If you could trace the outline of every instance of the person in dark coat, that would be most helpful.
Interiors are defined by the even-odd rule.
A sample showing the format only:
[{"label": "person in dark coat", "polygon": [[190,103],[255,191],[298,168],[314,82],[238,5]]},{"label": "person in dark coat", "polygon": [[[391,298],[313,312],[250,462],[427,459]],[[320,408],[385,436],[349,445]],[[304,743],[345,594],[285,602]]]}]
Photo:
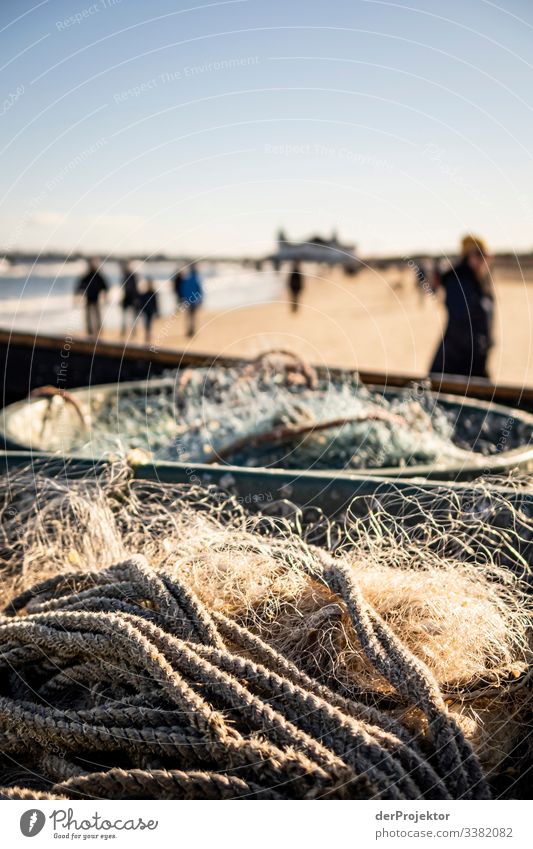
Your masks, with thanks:
[{"label": "person in dark coat", "polygon": [[303,290],[304,282],[303,276],[298,262],[294,262],[291,272],[288,279],[288,286],[291,303],[291,312],[297,312],[299,306],[299,302],[302,290]]},{"label": "person in dark coat", "polygon": [[122,299],[121,303],[122,315],[122,336],[125,336],[128,322],[128,313],[131,313],[131,320],[132,332],[135,332],[135,321],[138,310],[138,297],[139,297],[137,276],[133,270],[130,263],[126,262],[122,264],[123,283],[122,284]]},{"label": "person in dark coat", "polygon": [[182,269],[178,268],[173,278],[173,285],[175,294],[177,310],[183,303],[183,288],[184,274]]},{"label": "person in dark coat", "polygon": [[481,238],[468,235],[462,241],[462,257],[459,263],[440,278],[440,285],[445,289],[445,302],[448,318],[443,338],[437,350],[430,370],[433,375],[445,373],[481,377],[488,377],[487,360],[493,341],[494,295],[490,271],[492,259],[485,243]]},{"label": "person in dark coat", "polygon": [[153,280],[147,277],[144,290],[138,294],[138,305],[139,313],[142,317],[145,329],[145,340],[146,344],[150,344],[153,319],[159,314],[158,301],[158,296],[155,290]]},{"label": "person in dark coat", "polygon": [[96,259],[91,259],[88,263],[88,268],[86,274],[78,281],[76,293],[82,295],[85,302],[86,333],[90,336],[97,337],[102,328],[102,321],[100,305],[101,297],[105,297],[109,287],[107,281],[100,271],[100,262]]}]

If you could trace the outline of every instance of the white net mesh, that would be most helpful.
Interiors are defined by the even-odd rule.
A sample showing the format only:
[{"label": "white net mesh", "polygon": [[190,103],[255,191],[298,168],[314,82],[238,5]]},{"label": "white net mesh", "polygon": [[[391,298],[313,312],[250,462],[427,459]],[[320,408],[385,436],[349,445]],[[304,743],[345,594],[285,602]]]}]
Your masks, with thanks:
[{"label": "white net mesh", "polygon": [[[227,462],[242,466],[323,469],[399,468],[429,465],[436,469],[468,463],[474,455],[501,453],[529,443],[531,426],[518,418],[508,425],[506,416],[475,407],[442,405],[434,395],[418,386],[397,394],[371,390],[360,383],[356,374],[336,374],[320,377],[305,364],[285,353],[264,355],[254,364],[235,368],[215,367],[185,370],[164,381],[155,381],[143,386],[91,392],[86,427],[80,427],[78,411],[60,400],[49,407],[37,445],[93,457],[138,450],[155,459],[194,463]],[[498,435],[506,425],[504,445]]]},{"label": "white net mesh", "polygon": [[[407,492],[382,485],[375,495],[358,497],[336,518],[284,502],[269,505],[269,515],[248,513],[236,499],[218,490],[132,480],[126,466],[114,465],[98,477],[50,478],[30,468],[0,479],[2,595],[10,615],[0,618],[1,654],[12,671],[4,677],[2,727],[21,721],[28,733],[9,740],[1,766],[2,783],[72,796],[86,788],[90,795],[183,794],[184,782],[195,799],[207,794],[246,795],[269,792],[283,777],[286,796],[304,798],[314,793],[389,798],[487,797],[477,761],[496,795],[521,795],[530,767],[530,565],[532,561],[533,504],[527,494],[478,486],[466,491]],[[210,738],[206,728],[188,745],[167,742],[184,738],[209,705],[219,713],[228,738],[219,738],[208,768],[197,754]],[[260,710],[262,732],[275,748],[256,756],[266,764],[260,773],[234,767],[234,719],[249,757]],[[361,789],[349,769],[372,769],[345,730],[355,715],[380,764],[375,781]],[[302,745],[310,760],[296,781],[291,753]],[[407,778],[405,753],[424,762],[423,775]],[[296,678],[307,693],[297,708],[286,701]],[[167,688],[171,668],[181,681],[179,695]],[[138,667],[148,639],[150,643],[150,668]],[[267,694],[278,674],[284,698]],[[190,701],[176,713],[174,698],[183,699],[185,682]],[[49,757],[52,744],[69,754],[61,761]],[[156,732],[163,720],[171,725],[159,743]],[[315,746],[328,735],[328,754]],[[109,766],[95,773],[86,760]],[[85,723],[85,735],[77,736],[77,723]],[[181,613],[170,612],[179,595]],[[179,638],[179,654],[167,653]],[[321,696],[310,708],[311,692]],[[12,773],[13,755],[21,767]],[[268,677],[257,665],[270,666]]]}]

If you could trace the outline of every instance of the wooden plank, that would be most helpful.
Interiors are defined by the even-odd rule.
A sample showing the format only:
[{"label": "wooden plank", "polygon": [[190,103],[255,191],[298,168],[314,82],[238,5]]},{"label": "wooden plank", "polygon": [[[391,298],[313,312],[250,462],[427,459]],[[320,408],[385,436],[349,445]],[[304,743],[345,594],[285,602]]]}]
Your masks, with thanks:
[{"label": "wooden plank", "polygon": [[[81,386],[141,379],[160,374],[166,369],[210,365],[215,361],[221,365],[234,365],[245,360],[237,357],[221,357],[208,353],[200,353],[99,340],[13,332],[0,329],[0,364],[3,374],[3,404],[10,403],[26,396],[31,389],[48,384],[68,389]],[[533,411],[533,388],[509,384],[496,384],[481,378],[441,375],[413,377],[396,373],[361,371],[360,376],[364,383],[382,386],[403,387],[426,381],[433,391],[505,404],[524,410]],[[333,367],[328,373],[339,374],[347,370]]]},{"label": "wooden plank", "polygon": [[[450,493],[454,494],[454,503],[469,502],[478,490],[470,483],[409,480],[380,476],[369,477],[362,474],[351,475],[340,471],[334,473],[305,471],[293,472],[277,469],[254,469],[230,466],[218,467],[196,464],[192,470],[186,463],[173,462],[139,464],[132,467],[133,476],[137,479],[166,484],[190,484],[213,485],[236,495],[243,504],[251,509],[268,511],[268,505],[281,500],[287,500],[301,507],[319,507],[328,515],[340,514],[356,497],[395,496],[411,498],[434,498],[436,505],[441,495],[450,509]],[[72,457],[68,458],[42,452],[0,452],[0,474],[11,474],[23,468],[30,468],[33,474],[41,473],[51,477],[62,476],[72,479],[92,475],[97,476],[107,468],[108,461]],[[502,485],[490,487],[491,496],[496,500],[505,500],[517,510],[524,510],[528,516],[533,516],[533,494],[528,491]]]}]

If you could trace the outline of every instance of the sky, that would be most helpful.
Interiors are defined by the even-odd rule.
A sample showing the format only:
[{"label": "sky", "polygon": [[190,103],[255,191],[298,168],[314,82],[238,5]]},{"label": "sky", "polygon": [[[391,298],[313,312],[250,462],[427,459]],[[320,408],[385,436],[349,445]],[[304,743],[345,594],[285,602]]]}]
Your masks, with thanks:
[{"label": "sky", "polygon": [[71,252],[263,255],[272,250],[280,227],[294,240],[335,231],[364,256],[455,250],[461,232],[481,233],[495,250],[533,250],[533,4],[527,0],[445,0],[326,0],[228,0],[224,3],[166,0],[4,0],[0,5],[1,75],[0,132],[0,249]]}]

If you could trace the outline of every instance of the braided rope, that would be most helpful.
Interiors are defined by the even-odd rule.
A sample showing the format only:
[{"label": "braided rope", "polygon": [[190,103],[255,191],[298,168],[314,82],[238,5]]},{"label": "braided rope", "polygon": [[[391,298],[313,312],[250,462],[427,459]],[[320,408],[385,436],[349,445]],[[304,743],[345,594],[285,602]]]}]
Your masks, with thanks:
[{"label": "braided rope", "polygon": [[[8,681],[0,697],[0,792],[2,798],[302,798],[355,798],[410,799],[488,798],[488,789],[475,755],[448,713],[435,679],[363,600],[352,575],[330,558],[324,558],[323,579],[348,612],[367,658],[401,696],[408,707],[417,707],[427,718],[427,732],[415,735],[397,717],[329,690],[241,624],[216,611],[211,612],[180,579],[151,569],[143,555],[136,555],[101,572],[55,576],[12,599],[0,621],[0,670]],[[28,774],[28,784],[6,785],[14,761]],[[89,764],[109,764],[95,770]]]},{"label": "braided rope", "polygon": [[138,769],[124,770],[116,769],[75,777],[53,787],[53,793],[65,793],[69,798],[73,796],[104,798],[110,796],[114,799],[203,799],[207,800],[244,798],[279,799],[284,798],[274,791],[235,776],[212,772],[169,770],[142,770]]},{"label": "braided rope", "polygon": [[454,798],[490,798],[489,788],[483,776],[481,768],[461,730],[449,715],[436,681],[425,664],[408,651],[395,634],[365,601],[356,584],[354,578],[344,564],[336,563],[323,573],[329,587],[340,595],[346,603],[354,629],[368,657],[378,670],[394,687],[396,691],[420,708],[428,719],[428,729],[434,740],[437,758],[442,766],[442,770]]}]

